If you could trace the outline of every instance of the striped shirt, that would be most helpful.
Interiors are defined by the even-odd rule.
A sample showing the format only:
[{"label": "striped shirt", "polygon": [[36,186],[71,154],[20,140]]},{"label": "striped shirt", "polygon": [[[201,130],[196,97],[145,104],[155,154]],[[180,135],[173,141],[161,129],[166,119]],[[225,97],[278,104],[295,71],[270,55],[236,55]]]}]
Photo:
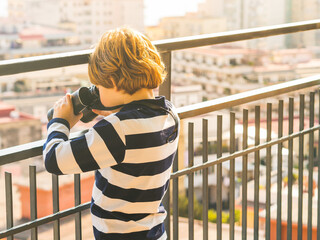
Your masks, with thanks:
[{"label": "striped shirt", "polygon": [[[93,228],[95,239],[128,239],[132,240],[139,239],[166,239],[166,234],[163,223],[167,213],[161,203],[163,197],[168,188],[172,164],[177,149],[178,139],[178,132],[169,143],[168,138],[177,126],[172,116],[165,111],[158,109],[150,108],[142,103],[147,103],[173,110],[171,104],[162,96],[155,99],[150,99],[135,101],[126,105],[118,112],[108,116],[101,120],[84,135],[78,138],[69,140],[69,125],[66,120],[59,118],[52,119],[48,124],[47,140],[43,148],[43,153],[46,169],[53,174],[70,174],[96,170],[91,203],[91,211]],[[175,111],[174,116],[178,117]]]}]

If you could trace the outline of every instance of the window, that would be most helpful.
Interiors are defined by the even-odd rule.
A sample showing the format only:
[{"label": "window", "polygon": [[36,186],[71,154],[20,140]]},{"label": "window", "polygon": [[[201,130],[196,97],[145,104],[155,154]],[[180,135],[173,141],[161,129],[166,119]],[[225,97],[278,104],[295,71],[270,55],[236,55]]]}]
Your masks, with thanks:
[{"label": "window", "polygon": [[230,65],[232,66],[236,66],[237,64],[237,62],[235,58],[233,58],[229,60]]}]

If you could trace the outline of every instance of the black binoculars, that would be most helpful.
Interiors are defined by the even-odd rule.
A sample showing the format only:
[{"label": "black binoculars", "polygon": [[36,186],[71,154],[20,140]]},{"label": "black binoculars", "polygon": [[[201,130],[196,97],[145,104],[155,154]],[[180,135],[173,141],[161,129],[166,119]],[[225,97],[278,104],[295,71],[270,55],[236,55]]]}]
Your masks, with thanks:
[{"label": "black binoculars", "polygon": [[[98,88],[93,85],[89,87],[82,87],[78,89],[78,90],[71,94],[72,98],[72,102],[74,111],[74,114],[77,115],[81,112],[83,113],[83,117],[80,120],[85,123],[87,123],[93,120],[97,115],[91,110],[94,109],[105,109],[100,100]],[[47,117],[49,121],[52,119],[54,110],[52,107],[47,113]]]}]

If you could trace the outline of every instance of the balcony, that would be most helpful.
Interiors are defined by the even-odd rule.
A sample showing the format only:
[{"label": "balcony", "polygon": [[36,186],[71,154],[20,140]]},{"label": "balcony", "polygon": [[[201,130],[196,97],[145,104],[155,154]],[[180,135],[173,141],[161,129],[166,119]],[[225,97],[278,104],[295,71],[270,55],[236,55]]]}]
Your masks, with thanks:
[{"label": "balcony", "polygon": [[[315,239],[320,231],[320,211],[318,210],[320,193],[313,185],[314,180],[320,181],[319,139],[320,133],[319,121],[320,117],[320,92],[316,89],[320,83],[320,75],[316,75],[241,93],[184,107],[178,109],[179,115],[188,130],[181,138],[187,142],[187,154],[188,167],[184,168],[179,159],[184,158],[184,148],[180,148],[173,166],[170,188],[163,202],[171,216],[166,218],[166,228],[169,239],[221,239],[227,235],[232,239],[293,239]],[[5,172],[5,190],[6,208],[1,210],[6,212],[6,228],[0,231],[0,238],[13,239],[24,231],[32,239],[38,239],[40,227],[52,222],[52,239],[65,239],[60,230],[64,218],[74,218],[74,239],[84,239],[83,212],[90,208],[90,203],[85,201],[81,187],[84,176],[74,175],[72,187],[74,192],[72,199],[61,198],[62,192],[59,182],[61,177],[51,175],[52,211],[49,215],[39,217],[38,211],[38,194],[37,167],[29,166],[29,190],[30,220],[23,223],[14,224],[15,203],[13,199],[13,176],[10,172]],[[320,20],[315,20],[251,29],[158,41],[154,42],[160,52],[167,67],[168,75],[166,80],[159,90],[160,94],[170,99],[171,87],[171,56],[174,51],[191,48],[313,30],[320,28]],[[82,51],[4,61],[0,62],[0,76],[70,66],[87,63],[88,57],[92,50]],[[23,162],[30,158],[42,156],[43,140],[0,150],[0,166],[18,162]],[[188,217],[182,221],[179,216],[179,189],[184,183],[187,185]],[[195,195],[202,195],[202,221],[195,220],[194,201]],[[209,223],[209,194],[215,197],[215,208],[217,216],[215,224]],[[195,132],[202,128],[201,141],[201,157],[195,157]],[[222,224],[222,218],[226,208],[229,213],[229,224]],[[241,211],[240,224],[235,224],[235,208]],[[213,153],[209,155],[209,144],[214,138],[215,146]],[[183,238],[180,229],[183,221],[188,228],[182,233],[188,236]],[[194,117],[202,117],[200,127],[193,122]],[[213,126],[210,121],[214,122],[215,135],[210,135],[208,129]],[[236,201],[236,188],[240,190],[241,202]],[[234,108],[242,109],[240,116],[229,110]],[[208,189],[212,181],[215,185],[214,193]],[[73,206],[63,207],[65,201],[72,202]],[[208,113],[217,113],[214,118],[208,118]],[[222,116],[221,110],[228,111],[227,116]],[[227,208],[222,204],[227,195]],[[241,174],[237,174],[240,166]],[[227,132],[221,131],[227,127]],[[296,161],[297,167],[293,168]],[[200,236],[198,229],[200,225]]]}]

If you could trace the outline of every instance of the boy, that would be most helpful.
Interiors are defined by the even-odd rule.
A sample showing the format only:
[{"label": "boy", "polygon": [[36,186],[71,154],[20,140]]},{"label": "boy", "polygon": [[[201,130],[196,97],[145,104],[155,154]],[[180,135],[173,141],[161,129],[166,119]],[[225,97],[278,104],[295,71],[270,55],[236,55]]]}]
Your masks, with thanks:
[{"label": "boy", "polygon": [[106,107],[116,107],[117,110],[107,111],[93,110],[105,118],[100,121],[83,136],[72,140],[67,139],[71,129],[83,115],[74,115],[71,99],[71,95],[67,95],[55,104],[53,118],[48,124],[48,137],[43,149],[43,153],[46,169],[50,172],[56,174],[70,174],[96,170],[91,205],[92,221],[95,239],[140,239],[166,239],[166,234],[163,222],[166,217],[166,212],[161,203],[163,197],[168,188],[172,163],[177,149],[179,122],[171,104],[163,97],[154,97],[152,90],[161,84],[165,76],[164,66],[156,49],[145,36],[129,28],[120,28],[105,33],[90,57],[88,68],[90,81],[99,89],[101,103]]}]

